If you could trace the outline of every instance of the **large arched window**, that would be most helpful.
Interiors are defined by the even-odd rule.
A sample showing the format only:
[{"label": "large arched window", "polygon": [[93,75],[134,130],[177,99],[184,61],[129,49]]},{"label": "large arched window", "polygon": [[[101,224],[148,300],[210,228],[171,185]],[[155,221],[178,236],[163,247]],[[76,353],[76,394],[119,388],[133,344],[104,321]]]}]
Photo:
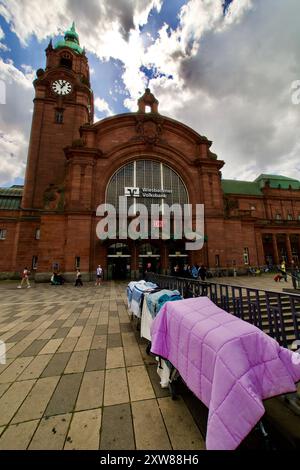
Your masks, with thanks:
[{"label": "large arched window", "polygon": [[[128,206],[134,203],[142,203],[149,209],[152,204],[161,204],[165,203],[171,205],[177,203],[181,205],[188,203],[188,192],[180,176],[172,169],[168,166],[157,161],[147,160],[136,160],[120,168],[112,177],[108,184],[106,194],[106,202],[118,207],[119,196],[128,196]],[[132,196],[127,195],[132,193]]]}]

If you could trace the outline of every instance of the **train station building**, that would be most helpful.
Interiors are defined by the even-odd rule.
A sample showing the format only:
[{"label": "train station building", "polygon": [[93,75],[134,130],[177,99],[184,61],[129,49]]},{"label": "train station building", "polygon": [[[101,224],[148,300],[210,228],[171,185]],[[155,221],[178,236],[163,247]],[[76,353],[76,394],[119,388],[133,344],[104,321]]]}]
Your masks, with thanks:
[{"label": "train station building", "polygon": [[[12,276],[26,266],[36,271],[36,280],[46,280],[54,269],[72,277],[77,266],[86,278],[93,274],[98,264],[102,265],[107,278],[134,278],[144,271],[149,262],[153,270],[166,274],[174,264],[203,264],[211,270],[226,269],[245,271],[248,267],[280,263],[284,258],[289,266],[293,260],[298,263],[300,255],[300,181],[284,176],[260,174],[254,181],[227,180],[222,178],[222,169],[226,163],[211,151],[212,141],[181,122],[160,114],[158,99],[147,89],[138,101],[136,112],[115,115],[94,123],[93,94],[91,87],[88,60],[80,45],[74,25],[57,44],[50,43],[46,50],[46,67],[38,70],[34,81],[35,97],[24,187],[0,188],[0,272],[2,276]],[[167,240],[137,239],[123,238],[100,240],[95,232],[99,219],[96,213],[98,206],[105,203],[117,206],[119,197],[127,195],[130,204],[143,203],[148,207],[155,203],[204,205],[204,244],[201,250],[185,251],[185,239],[179,240],[172,236]],[[150,223],[161,224],[161,219]]]}]

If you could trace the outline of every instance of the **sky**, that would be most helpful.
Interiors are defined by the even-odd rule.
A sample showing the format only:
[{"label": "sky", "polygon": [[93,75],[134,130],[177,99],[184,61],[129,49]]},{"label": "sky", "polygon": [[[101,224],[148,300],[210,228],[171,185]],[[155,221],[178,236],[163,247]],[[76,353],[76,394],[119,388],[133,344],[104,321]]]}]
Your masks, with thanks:
[{"label": "sky", "polygon": [[74,21],[89,60],[92,86],[95,98],[95,121],[115,114],[137,111],[137,100],[148,86],[159,101],[159,112],[186,124],[213,141],[212,150],[225,164],[222,170],[223,178],[253,180],[261,173],[280,174],[300,179],[300,105],[292,101],[292,84],[300,78],[300,0],[53,0],[49,2],[34,0],[0,0],[0,187],[23,183],[32,115],[34,91],[32,83],[37,69],[45,67],[45,50],[51,37],[55,44]]}]

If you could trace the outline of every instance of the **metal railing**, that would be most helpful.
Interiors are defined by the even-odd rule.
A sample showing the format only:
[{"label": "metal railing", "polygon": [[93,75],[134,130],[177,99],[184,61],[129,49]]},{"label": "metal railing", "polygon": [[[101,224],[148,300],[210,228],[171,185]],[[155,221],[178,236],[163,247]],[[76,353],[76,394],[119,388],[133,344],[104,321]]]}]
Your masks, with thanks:
[{"label": "metal railing", "polygon": [[258,289],[212,282],[155,274],[157,273],[146,273],[146,279],[156,283],[162,288],[174,290],[178,290],[184,298],[202,296],[206,296],[222,309],[254,325],[275,339],[282,346],[287,348],[292,346],[295,341],[300,341],[300,295],[296,294],[284,293],[272,291],[266,291]]}]

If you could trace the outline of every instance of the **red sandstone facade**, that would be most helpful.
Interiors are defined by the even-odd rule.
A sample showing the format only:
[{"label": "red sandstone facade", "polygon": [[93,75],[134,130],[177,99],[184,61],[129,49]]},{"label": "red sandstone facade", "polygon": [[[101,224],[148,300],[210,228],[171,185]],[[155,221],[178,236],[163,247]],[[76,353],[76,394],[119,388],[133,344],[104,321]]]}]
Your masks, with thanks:
[{"label": "red sandstone facade", "polygon": [[[47,61],[45,70],[39,69],[34,83],[35,91],[34,108],[25,182],[21,207],[0,209],[0,229],[5,235],[0,242],[0,273],[17,273],[25,266],[31,267],[35,263],[37,279],[48,279],[55,265],[62,273],[73,273],[77,263],[86,276],[94,273],[97,265],[102,264],[104,271],[110,275],[126,264],[127,273],[134,277],[154,255],[147,251],[148,256],[141,257],[141,247],[146,241],[123,240],[127,253],[117,251],[109,259],[111,241],[101,242],[96,235],[96,226],[99,219],[96,215],[98,205],[105,202],[107,188],[111,178],[124,165],[140,159],[161,162],[174,170],[185,184],[190,204],[205,204],[205,242],[202,250],[185,253],[184,244],[158,240],[152,243],[158,270],[167,273],[171,264],[183,260],[191,264],[197,262],[211,268],[233,268],[244,269],[250,266],[261,266],[270,262],[278,264],[284,257],[289,265],[293,259],[298,262],[300,254],[300,186],[275,187],[266,180],[257,194],[251,190],[237,189],[234,184],[221,179],[221,170],[224,164],[210,150],[212,143],[184,124],[159,114],[158,102],[148,90],[139,101],[137,112],[118,115],[93,124],[93,94],[90,88],[89,68],[86,56],[67,47],[53,48],[51,43],[46,51]],[[66,82],[71,84],[71,93],[58,95],[53,88],[56,81],[63,91]],[[109,270],[112,261],[116,269]]]}]

